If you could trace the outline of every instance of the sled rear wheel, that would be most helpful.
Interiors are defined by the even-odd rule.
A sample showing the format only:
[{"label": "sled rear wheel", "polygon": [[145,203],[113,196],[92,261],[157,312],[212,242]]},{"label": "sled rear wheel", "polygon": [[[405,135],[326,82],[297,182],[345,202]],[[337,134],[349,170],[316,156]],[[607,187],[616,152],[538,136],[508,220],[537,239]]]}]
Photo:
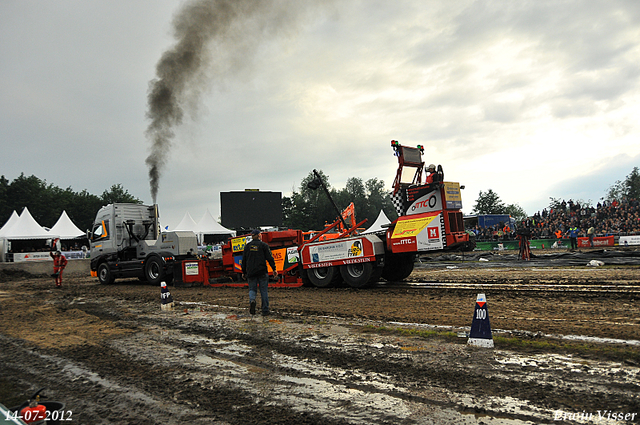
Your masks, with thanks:
[{"label": "sled rear wheel", "polygon": [[340,281],[340,275],[339,271],[337,267],[323,267],[317,268],[307,269],[307,276],[313,285],[321,288],[334,286],[336,284]]},{"label": "sled rear wheel", "polygon": [[379,274],[376,275],[375,265],[370,262],[365,263],[349,264],[340,267],[341,276],[348,285],[353,288],[363,288],[368,286],[373,283],[373,278],[375,277],[379,278]]}]

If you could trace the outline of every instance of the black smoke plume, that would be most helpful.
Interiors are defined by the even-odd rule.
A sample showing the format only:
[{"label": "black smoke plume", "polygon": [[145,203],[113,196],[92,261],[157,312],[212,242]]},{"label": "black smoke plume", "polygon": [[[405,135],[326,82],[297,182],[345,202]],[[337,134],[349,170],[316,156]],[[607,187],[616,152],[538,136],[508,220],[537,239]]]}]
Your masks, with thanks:
[{"label": "black smoke plume", "polygon": [[237,72],[251,65],[253,55],[260,44],[280,34],[290,35],[294,30],[304,1],[292,0],[193,0],[185,4],[173,19],[175,45],[163,54],[156,66],[156,77],[149,84],[147,117],[150,121],[146,133],[151,142],[151,151],[146,160],[149,170],[150,186],[153,203],[156,203],[160,177],[168,159],[176,127],[182,124],[185,113],[194,113],[202,93],[207,90],[215,81],[230,78]]}]

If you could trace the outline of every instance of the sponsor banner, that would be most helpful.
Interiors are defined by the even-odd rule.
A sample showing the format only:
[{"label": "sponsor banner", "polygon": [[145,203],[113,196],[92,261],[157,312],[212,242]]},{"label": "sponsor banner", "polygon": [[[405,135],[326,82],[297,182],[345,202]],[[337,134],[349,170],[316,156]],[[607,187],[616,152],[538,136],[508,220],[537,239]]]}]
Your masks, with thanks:
[{"label": "sponsor banner", "polygon": [[284,263],[284,269],[287,269],[294,265],[298,264],[300,260],[298,249],[298,247],[288,247],[290,248],[286,248],[286,257]]},{"label": "sponsor banner", "polygon": [[[52,260],[52,259],[48,251],[46,252],[18,253],[13,253],[13,262],[41,261]],[[88,256],[88,252],[80,251],[63,251],[62,254],[69,260],[90,258]]]},{"label": "sponsor banner", "polygon": [[459,183],[455,182],[443,182],[444,186],[445,202],[447,209],[462,209],[462,199],[460,191],[460,187]]},{"label": "sponsor banner", "polygon": [[433,222],[417,235],[416,239],[417,243],[417,251],[439,250],[444,248],[444,229],[442,225],[441,215],[439,214]]},{"label": "sponsor banner", "polygon": [[640,245],[640,235],[634,235],[630,236],[622,236],[620,237],[618,245],[621,246],[636,245]]},{"label": "sponsor banner", "polygon": [[[287,254],[287,248],[283,248],[279,249],[275,249],[271,251],[276,265],[276,270],[280,273],[282,273],[285,262]],[[269,272],[273,272],[273,270],[267,261],[267,267]]]},{"label": "sponsor banner", "polygon": [[184,272],[186,276],[195,276],[199,275],[199,263],[197,262],[185,262],[184,265]]},{"label": "sponsor banner", "polygon": [[62,252],[62,253],[68,260],[75,259],[81,259],[88,258],[88,256],[89,252],[79,251],[70,251],[66,252]]},{"label": "sponsor banner", "polygon": [[408,219],[400,220],[397,222],[391,237],[392,239],[399,238],[415,237],[424,229],[434,221],[438,216],[423,217],[412,219]]},{"label": "sponsor banner", "polygon": [[39,261],[52,260],[50,256],[49,252],[34,252],[30,253],[13,253],[13,261],[16,262]]},{"label": "sponsor banner", "polygon": [[[510,240],[512,241],[488,242],[477,242],[475,251],[483,251],[500,250],[499,245],[501,244],[503,250],[519,250],[519,240]],[[538,240],[530,240],[530,249],[548,249],[552,248],[557,239],[540,239]],[[569,245],[569,239],[563,241],[563,245],[559,248],[567,248]]]},{"label": "sponsor banner", "polygon": [[415,235],[407,238],[405,237],[401,238],[391,239],[391,243],[392,247],[391,249],[393,253],[412,252],[417,252],[417,241]]},{"label": "sponsor banner", "polygon": [[428,193],[421,197],[411,204],[407,210],[406,215],[411,215],[443,210],[441,195],[440,190],[436,190]]},{"label": "sponsor banner", "polygon": [[337,266],[347,264],[361,263],[372,262],[376,260],[375,257],[362,257],[360,258],[355,258],[340,260],[331,261],[316,263],[310,263],[303,268],[319,268]]},{"label": "sponsor banner", "polygon": [[238,255],[233,257],[234,259],[234,272],[242,274],[242,260],[243,256],[242,255]]},{"label": "sponsor banner", "polygon": [[[593,242],[594,247],[606,247],[604,246],[610,247],[614,246],[614,236],[600,237],[594,237]],[[586,237],[578,237],[578,247],[590,247],[589,239]]]},{"label": "sponsor banner", "polygon": [[244,248],[246,244],[247,243],[251,241],[251,237],[250,236],[246,236],[244,237],[232,238],[231,240],[232,252],[235,253],[243,252]]},{"label": "sponsor banner", "polygon": [[[568,238],[562,239],[557,239],[533,239],[529,241],[531,249],[565,249],[570,247],[570,241]],[[503,244],[503,249],[508,250],[515,249],[515,250],[519,249],[519,240],[510,240],[512,241],[488,242],[477,242],[475,250],[479,251],[492,250],[498,250],[498,244]],[[614,246],[614,236],[610,236],[606,237],[598,237],[594,238],[594,247]],[[578,238],[578,246],[583,248],[586,247],[590,247],[588,238],[584,237],[585,238]],[[640,240],[636,243],[640,244]],[[622,245],[621,241],[618,245]],[[640,236],[635,236],[639,238]]]},{"label": "sponsor banner", "polygon": [[[286,269],[298,262],[298,254],[297,247],[291,247],[287,248],[275,249],[271,250],[276,265],[276,269],[280,274]],[[238,273],[242,273],[242,255],[236,255],[234,258],[234,271]],[[271,266],[267,261],[267,268],[269,273],[274,272]]]},{"label": "sponsor banner", "polygon": [[222,257],[222,246],[220,245],[207,245],[205,246],[203,245],[198,247],[199,250],[204,252],[210,256],[210,258],[215,259],[221,259]]},{"label": "sponsor banner", "polygon": [[309,247],[309,255],[310,253],[312,263],[319,263],[344,259],[361,257],[364,255],[362,239],[350,239],[345,241],[333,242]]},{"label": "sponsor banner", "polygon": [[430,216],[404,219],[397,222],[391,237],[392,252],[398,253],[403,252],[413,252],[443,249],[445,245],[444,236],[445,238],[444,225],[442,218],[442,214],[436,214]]},{"label": "sponsor banner", "polygon": [[[529,240],[529,245],[530,249],[547,249],[551,248],[556,239],[552,240],[539,239],[537,240]],[[514,248],[515,249],[519,249],[519,244]],[[505,245],[505,249],[510,249],[512,248],[507,248]]]}]

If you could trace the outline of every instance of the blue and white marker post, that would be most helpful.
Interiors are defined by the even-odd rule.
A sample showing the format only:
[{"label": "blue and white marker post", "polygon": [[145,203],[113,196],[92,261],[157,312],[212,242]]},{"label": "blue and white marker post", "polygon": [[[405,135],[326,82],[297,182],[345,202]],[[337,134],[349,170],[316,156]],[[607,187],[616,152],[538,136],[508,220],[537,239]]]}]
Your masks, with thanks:
[{"label": "blue and white marker post", "polygon": [[474,314],[470,333],[468,341],[468,344],[488,348],[493,348],[494,344],[492,336],[490,323],[487,304],[485,294],[478,294],[475,306]]}]

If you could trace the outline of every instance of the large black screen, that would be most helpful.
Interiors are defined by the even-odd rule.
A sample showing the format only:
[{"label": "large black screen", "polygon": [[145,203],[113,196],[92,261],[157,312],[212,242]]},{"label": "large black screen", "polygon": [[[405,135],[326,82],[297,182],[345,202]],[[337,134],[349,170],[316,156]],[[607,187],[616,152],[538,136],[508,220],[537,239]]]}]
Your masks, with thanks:
[{"label": "large black screen", "polygon": [[281,192],[239,191],[235,192],[220,192],[221,212],[221,223],[224,227],[234,229],[243,229],[253,228],[261,226],[282,226],[282,197]]}]

